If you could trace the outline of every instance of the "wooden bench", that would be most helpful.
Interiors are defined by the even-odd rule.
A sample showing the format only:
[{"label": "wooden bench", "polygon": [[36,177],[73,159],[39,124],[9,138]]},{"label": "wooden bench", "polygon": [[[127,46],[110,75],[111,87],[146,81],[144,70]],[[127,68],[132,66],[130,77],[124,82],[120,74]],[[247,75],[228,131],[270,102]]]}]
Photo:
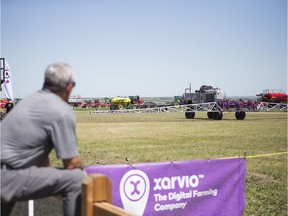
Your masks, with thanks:
[{"label": "wooden bench", "polygon": [[100,174],[94,174],[85,177],[82,184],[82,194],[81,215],[84,216],[132,216],[132,214],[119,207],[112,205],[112,186],[111,182],[107,176]]}]

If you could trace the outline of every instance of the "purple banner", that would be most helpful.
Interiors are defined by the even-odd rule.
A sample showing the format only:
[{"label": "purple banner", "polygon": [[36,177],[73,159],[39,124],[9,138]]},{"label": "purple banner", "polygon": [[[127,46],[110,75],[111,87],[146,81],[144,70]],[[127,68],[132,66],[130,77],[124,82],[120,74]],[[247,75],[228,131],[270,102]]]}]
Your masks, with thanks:
[{"label": "purple banner", "polygon": [[143,215],[152,216],[156,215],[175,216],[203,216],[237,216],[243,215],[245,206],[245,195],[244,191],[245,185],[246,163],[245,159],[241,158],[235,159],[227,159],[205,160],[187,161],[148,163],[129,165],[116,165],[90,166],[86,167],[87,174],[93,174],[100,173],[108,176],[112,183],[112,194],[113,204],[122,208],[136,215]]}]

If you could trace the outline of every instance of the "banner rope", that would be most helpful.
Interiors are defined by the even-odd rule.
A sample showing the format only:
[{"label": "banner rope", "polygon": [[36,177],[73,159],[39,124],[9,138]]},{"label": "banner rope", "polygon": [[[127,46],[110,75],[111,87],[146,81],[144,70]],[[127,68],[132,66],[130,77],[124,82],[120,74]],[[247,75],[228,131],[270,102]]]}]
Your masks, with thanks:
[{"label": "banner rope", "polygon": [[[247,154],[245,151],[243,158],[247,159],[254,158],[264,157],[271,156],[286,154],[288,154],[288,152],[283,152],[273,153],[263,154],[255,155],[247,156]],[[240,158],[242,157],[240,156],[235,156],[233,157],[226,157],[222,159]]]},{"label": "banner rope", "polygon": [[262,154],[256,155],[247,156],[244,158],[256,158],[261,157],[272,156],[277,155],[288,154],[288,152],[279,152],[277,153]]}]

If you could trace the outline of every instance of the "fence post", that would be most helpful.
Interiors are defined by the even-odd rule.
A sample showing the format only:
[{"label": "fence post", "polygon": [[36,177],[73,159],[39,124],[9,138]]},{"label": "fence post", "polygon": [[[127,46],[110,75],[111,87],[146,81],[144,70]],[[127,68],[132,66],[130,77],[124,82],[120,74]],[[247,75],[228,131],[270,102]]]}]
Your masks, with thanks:
[{"label": "fence post", "polygon": [[85,177],[82,183],[82,192],[81,215],[84,216],[132,216],[132,214],[128,212],[121,208],[112,205],[112,186],[111,182],[107,176],[100,174],[94,174]]},{"label": "fence post", "polygon": [[82,198],[81,207],[81,215],[84,216],[93,216],[93,194],[94,190],[93,185],[93,180],[91,176],[86,176],[83,181],[82,184],[82,194],[81,200]]},{"label": "fence post", "polygon": [[93,197],[94,202],[105,202],[112,203],[112,187],[111,182],[107,176],[100,174],[94,174],[96,175],[92,175],[93,180],[94,192],[94,199]]}]

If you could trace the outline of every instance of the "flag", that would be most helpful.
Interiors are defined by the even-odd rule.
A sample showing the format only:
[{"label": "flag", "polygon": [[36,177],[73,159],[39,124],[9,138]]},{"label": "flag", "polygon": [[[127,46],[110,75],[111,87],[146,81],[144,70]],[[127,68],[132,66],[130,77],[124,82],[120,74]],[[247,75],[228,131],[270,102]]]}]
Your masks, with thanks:
[{"label": "flag", "polygon": [[14,100],[13,92],[12,87],[11,71],[7,62],[5,60],[4,75],[4,90],[6,97],[12,100]]}]

